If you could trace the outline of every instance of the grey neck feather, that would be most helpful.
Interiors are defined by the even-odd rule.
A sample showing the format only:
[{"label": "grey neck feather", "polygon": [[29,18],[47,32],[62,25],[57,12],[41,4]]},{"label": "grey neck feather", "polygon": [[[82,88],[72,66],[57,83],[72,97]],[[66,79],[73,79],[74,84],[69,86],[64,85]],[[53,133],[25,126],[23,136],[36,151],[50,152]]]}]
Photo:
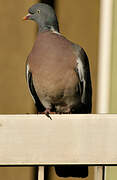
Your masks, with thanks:
[{"label": "grey neck feather", "polygon": [[41,32],[45,31],[49,31],[53,30],[59,32],[59,26],[57,20],[55,23],[50,25],[51,24],[46,24],[38,23],[38,31]]},{"label": "grey neck feather", "polygon": [[59,32],[59,28],[55,26],[39,26],[38,29],[39,32],[48,31],[49,31],[53,30]]}]

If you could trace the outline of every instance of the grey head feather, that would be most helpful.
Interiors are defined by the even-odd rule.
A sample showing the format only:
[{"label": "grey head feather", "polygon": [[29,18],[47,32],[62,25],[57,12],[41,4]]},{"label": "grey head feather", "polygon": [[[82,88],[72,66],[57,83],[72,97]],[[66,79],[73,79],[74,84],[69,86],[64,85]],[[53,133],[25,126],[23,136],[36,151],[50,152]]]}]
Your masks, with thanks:
[{"label": "grey head feather", "polygon": [[30,7],[28,11],[31,15],[29,19],[34,21],[38,24],[39,28],[39,32],[40,31],[51,29],[53,28],[53,29],[59,32],[59,30],[58,21],[55,13],[52,7],[47,4],[43,3],[36,3],[38,4],[34,4],[31,8]]}]

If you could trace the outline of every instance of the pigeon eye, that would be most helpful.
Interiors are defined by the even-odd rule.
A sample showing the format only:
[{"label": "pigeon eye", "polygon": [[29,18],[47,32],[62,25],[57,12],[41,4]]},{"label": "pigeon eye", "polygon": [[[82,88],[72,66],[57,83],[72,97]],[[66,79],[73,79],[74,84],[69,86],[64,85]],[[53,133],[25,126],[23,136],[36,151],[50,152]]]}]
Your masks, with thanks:
[{"label": "pigeon eye", "polygon": [[37,12],[40,13],[40,10],[38,8]]}]

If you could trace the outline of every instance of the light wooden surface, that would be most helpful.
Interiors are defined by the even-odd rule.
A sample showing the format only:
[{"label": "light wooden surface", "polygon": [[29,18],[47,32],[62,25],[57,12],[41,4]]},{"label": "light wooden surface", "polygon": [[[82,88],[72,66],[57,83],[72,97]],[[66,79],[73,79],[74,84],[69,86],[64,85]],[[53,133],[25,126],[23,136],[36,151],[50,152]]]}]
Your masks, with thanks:
[{"label": "light wooden surface", "polygon": [[44,166],[39,166],[38,169],[38,180],[44,180]]},{"label": "light wooden surface", "polygon": [[101,166],[96,166],[94,170],[94,180],[106,180],[104,179],[104,175],[103,168],[105,167]]},{"label": "light wooden surface", "polygon": [[102,114],[98,115],[52,115],[52,121],[44,115],[0,115],[0,165],[31,165],[38,164],[36,165],[57,164],[96,164],[94,165],[110,164],[117,165],[117,115],[107,115]]},{"label": "light wooden surface", "polygon": [[109,112],[110,100],[111,80],[111,71],[112,67],[111,66],[111,62],[113,58],[111,58],[112,50],[112,35],[113,17],[113,0],[101,0],[100,3],[100,16],[99,35],[99,44],[98,63],[98,79],[97,92],[97,96],[96,100],[97,104],[97,113],[107,113]]}]

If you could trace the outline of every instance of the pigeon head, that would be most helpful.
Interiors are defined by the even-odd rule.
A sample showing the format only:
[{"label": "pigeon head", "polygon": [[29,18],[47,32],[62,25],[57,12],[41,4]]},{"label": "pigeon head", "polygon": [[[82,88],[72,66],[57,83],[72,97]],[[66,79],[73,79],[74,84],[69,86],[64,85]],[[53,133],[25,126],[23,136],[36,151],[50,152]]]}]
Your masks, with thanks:
[{"label": "pigeon head", "polygon": [[39,31],[49,30],[52,29],[56,31],[59,31],[58,23],[56,15],[52,7],[47,4],[43,3],[38,3],[29,8],[28,12],[30,12],[22,19],[27,20],[31,20],[35,21],[38,25],[39,27]]}]

